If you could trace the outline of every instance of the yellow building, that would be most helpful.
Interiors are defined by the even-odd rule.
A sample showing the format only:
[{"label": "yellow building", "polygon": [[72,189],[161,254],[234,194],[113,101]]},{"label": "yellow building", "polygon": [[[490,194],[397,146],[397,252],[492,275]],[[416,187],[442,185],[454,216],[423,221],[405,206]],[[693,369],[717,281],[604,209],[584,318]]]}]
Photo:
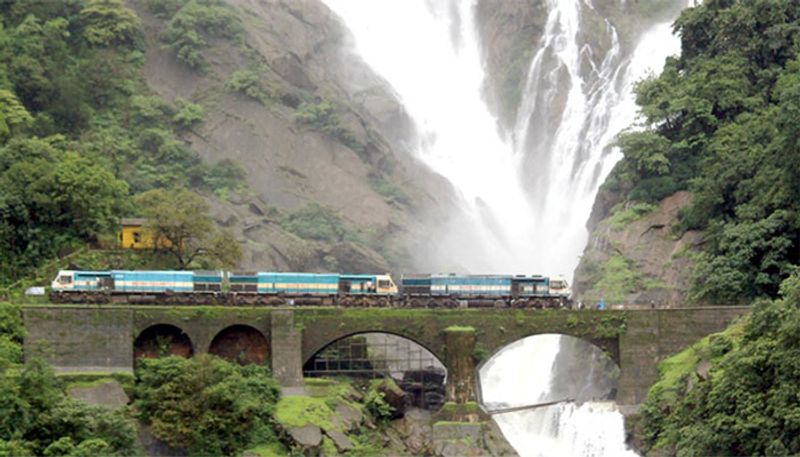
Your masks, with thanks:
[{"label": "yellow building", "polygon": [[[120,231],[118,236],[121,248],[126,249],[153,249],[157,246],[155,241],[156,237],[154,231],[145,226],[147,219],[141,218],[122,218],[120,221]],[[159,247],[164,248],[169,247],[170,244],[168,240],[162,240]]]}]

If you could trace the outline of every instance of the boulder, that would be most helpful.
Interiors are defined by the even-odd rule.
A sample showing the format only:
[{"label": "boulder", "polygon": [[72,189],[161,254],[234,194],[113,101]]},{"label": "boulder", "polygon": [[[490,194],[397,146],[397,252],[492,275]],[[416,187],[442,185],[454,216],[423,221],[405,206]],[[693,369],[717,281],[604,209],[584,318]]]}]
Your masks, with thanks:
[{"label": "boulder", "polygon": [[343,432],[336,430],[327,430],[325,433],[333,442],[339,452],[343,453],[351,450],[355,447],[352,442]]},{"label": "boulder", "polygon": [[408,406],[408,398],[406,392],[399,387],[393,379],[385,379],[376,386],[377,391],[383,394],[384,399],[393,409],[391,418],[394,419],[402,417],[405,413]]},{"label": "boulder", "polygon": [[322,432],[319,426],[308,424],[302,427],[289,430],[289,434],[297,447],[299,447],[304,454],[314,454],[314,451],[322,444]]},{"label": "boulder", "polygon": [[334,427],[343,430],[350,431],[354,431],[360,428],[364,420],[364,414],[358,409],[349,405],[340,403],[336,406],[335,413],[333,420]]}]

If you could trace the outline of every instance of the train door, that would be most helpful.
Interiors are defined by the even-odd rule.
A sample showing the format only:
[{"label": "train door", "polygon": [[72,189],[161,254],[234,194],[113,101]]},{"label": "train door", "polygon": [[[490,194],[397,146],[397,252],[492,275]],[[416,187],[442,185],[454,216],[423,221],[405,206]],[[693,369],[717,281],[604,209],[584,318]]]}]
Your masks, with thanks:
[{"label": "train door", "polygon": [[340,280],[339,283],[339,287],[338,292],[341,294],[346,294],[350,293],[352,285],[351,281],[345,280]]},{"label": "train door", "polygon": [[516,299],[520,296],[520,292],[521,286],[519,281],[512,280],[511,287],[511,294],[512,298]]}]

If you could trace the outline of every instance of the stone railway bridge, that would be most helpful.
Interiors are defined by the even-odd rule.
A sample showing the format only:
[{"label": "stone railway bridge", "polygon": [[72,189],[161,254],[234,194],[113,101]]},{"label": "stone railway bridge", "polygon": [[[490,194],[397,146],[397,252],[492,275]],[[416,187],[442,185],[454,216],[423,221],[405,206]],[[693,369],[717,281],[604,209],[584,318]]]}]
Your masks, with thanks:
[{"label": "stone railway bridge", "polygon": [[136,355],[158,351],[158,339],[168,335],[177,345],[166,350],[183,355],[211,352],[226,357],[244,356],[249,360],[270,365],[276,378],[288,392],[303,390],[302,366],[320,350],[344,337],[367,332],[383,332],[405,337],[423,346],[443,362],[447,369],[447,401],[465,404],[478,400],[476,356],[484,355],[486,359],[509,344],[532,335],[553,333],[573,336],[587,341],[605,350],[621,368],[616,402],[623,407],[635,407],[643,402],[649,387],[657,378],[656,364],[665,357],[678,352],[706,335],[720,331],[735,319],[749,311],[747,307],[714,307],[638,310],[534,310],[458,309],[330,308],[193,307],[94,305],[90,306],[50,305],[24,307],[24,318],[27,335],[24,343],[25,357],[43,356],[60,372],[132,372]]}]

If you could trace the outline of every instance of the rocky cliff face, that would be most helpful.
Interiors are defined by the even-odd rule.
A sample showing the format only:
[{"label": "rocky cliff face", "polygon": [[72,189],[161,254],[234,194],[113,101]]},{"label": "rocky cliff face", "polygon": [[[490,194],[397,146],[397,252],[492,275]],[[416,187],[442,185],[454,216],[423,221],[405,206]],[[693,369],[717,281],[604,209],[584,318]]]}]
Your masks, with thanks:
[{"label": "rocky cliff face", "polygon": [[[447,203],[450,188],[407,152],[403,142],[414,135],[413,126],[387,85],[347,49],[348,37],[335,16],[318,0],[232,0],[224,6],[234,14],[243,31],[236,38],[204,37],[208,44],[201,52],[207,64],[204,70],[193,69],[176,57],[175,51],[164,46],[163,34],[171,18],[154,14],[151,1],[131,0],[130,5],[143,20],[147,41],[145,76],[149,86],[167,100],[182,98],[204,106],[206,118],[183,138],[210,165],[228,158],[245,169],[245,186],[237,192],[209,197],[216,220],[233,231],[244,247],[243,269],[383,271],[415,267],[411,254],[415,241]],[[244,75],[256,77],[245,86],[234,83]]]},{"label": "rocky cliff face", "polygon": [[637,204],[633,202],[618,203],[611,208],[604,211],[601,207],[615,201],[612,197],[601,191],[595,205],[595,210],[588,226],[590,239],[575,273],[573,289],[576,300],[595,305],[602,297],[610,305],[672,307],[685,305],[693,266],[692,254],[699,249],[703,241],[702,232],[692,231],[677,235],[672,228],[678,219],[678,211],[691,203],[691,194],[684,191],[678,192],[655,205]]}]

